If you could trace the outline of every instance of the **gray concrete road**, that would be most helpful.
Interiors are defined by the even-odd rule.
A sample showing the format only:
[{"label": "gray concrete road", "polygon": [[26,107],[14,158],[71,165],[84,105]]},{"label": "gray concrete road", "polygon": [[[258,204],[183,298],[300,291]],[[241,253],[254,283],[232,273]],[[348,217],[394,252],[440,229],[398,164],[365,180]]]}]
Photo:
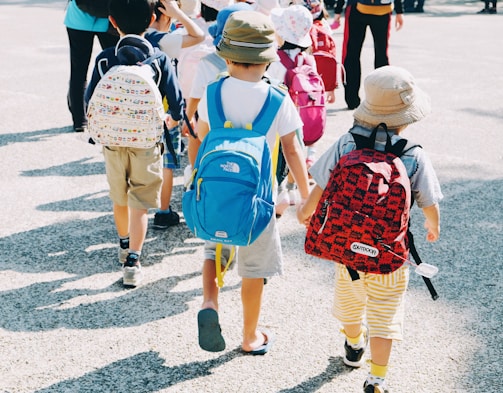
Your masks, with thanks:
[{"label": "gray concrete road", "polygon": [[[333,288],[333,264],[306,256],[303,251],[304,228],[297,224],[291,208],[280,221],[285,257],[285,275],[271,280],[267,286],[261,323],[273,331],[277,339],[270,353],[263,357],[242,356],[239,351],[241,323],[239,278],[234,270],[228,273],[221,299],[221,322],[228,350],[214,355],[198,348],[196,316],[201,300],[201,242],[193,238],[184,223],[165,232],[149,230],[144,256],[145,284],[134,290],[123,290],[116,258],[116,241],[100,149],[80,141],[71,130],[71,119],[66,107],[66,91],[69,72],[68,46],[63,21],[65,1],[4,0],[0,1],[0,192],[2,204],[0,215],[0,393],[51,392],[359,392],[369,366],[352,371],[342,365],[343,337],[330,313]],[[392,392],[500,392],[502,368],[502,316],[503,203],[503,58],[501,50],[503,15],[475,15],[482,2],[427,0],[424,14],[406,15],[404,29],[391,35],[390,61],[410,70],[433,99],[432,116],[406,130],[406,135],[421,144],[430,154],[442,183],[445,199],[442,205],[442,235],[436,244],[425,243],[421,214],[416,208],[413,217],[417,243],[424,260],[441,268],[433,282],[441,298],[433,303],[420,277],[412,274],[406,309],[405,340],[394,346],[388,379]],[[329,126],[320,146],[320,152],[351,126],[352,113],[345,109],[342,89],[337,90],[337,102],[329,108]],[[372,67],[372,40],[368,40],[362,57],[366,74]],[[182,174],[177,174],[174,207],[180,209]],[[333,32],[341,49],[342,29]]]}]

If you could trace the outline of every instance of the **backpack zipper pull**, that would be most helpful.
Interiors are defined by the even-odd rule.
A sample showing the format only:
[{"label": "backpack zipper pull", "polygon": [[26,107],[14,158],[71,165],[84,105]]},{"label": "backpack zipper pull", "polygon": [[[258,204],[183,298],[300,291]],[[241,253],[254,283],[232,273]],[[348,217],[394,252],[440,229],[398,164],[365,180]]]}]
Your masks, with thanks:
[{"label": "backpack zipper pull", "polygon": [[327,199],[324,203],[322,210],[324,213],[324,219],[321,227],[320,228],[317,233],[320,234],[321,234],[328,220],[329,214],[329,203]]},{"label": "backpack zipper pull", "polygon": [[203,178],[199,178],[197,181],[197,187],[196,196],[197,194],[196,200],[199,201],[200,199],[200,187],[203,180]]}]

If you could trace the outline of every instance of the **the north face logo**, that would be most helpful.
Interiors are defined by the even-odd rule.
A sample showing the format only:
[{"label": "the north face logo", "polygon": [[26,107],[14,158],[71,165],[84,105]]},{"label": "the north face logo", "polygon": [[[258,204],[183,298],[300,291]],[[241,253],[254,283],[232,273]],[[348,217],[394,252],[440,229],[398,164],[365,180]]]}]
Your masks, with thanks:
[{"label": "the north face logo", "polygon": [[240,173],[240,168],[238,164],[234,162],[226,162],[225,164],[221,164],[220,166],[224,172],[236,173]]}]

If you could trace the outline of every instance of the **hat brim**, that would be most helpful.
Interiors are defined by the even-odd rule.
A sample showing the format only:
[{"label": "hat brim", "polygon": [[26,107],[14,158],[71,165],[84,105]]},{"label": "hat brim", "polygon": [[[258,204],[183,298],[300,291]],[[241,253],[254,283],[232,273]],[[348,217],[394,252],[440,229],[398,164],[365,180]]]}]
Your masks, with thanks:
[{"label": "hat brim", "polygon": [[422,119],[431,112],[431,105],[429,96],[422,90],[415,86],[414,93],[414,100],[404,108],[394,112],[390,112],[389,108],[371,105],[365,100],[363,100],[353,113],[353,117],[360,122],[361,122],[371,125],[377,125],[380,123],[385,123],[388,128],[397,128],[414,123]]},{"label": "hat brim", "polygon": [[235,47],[230,45],[221,40],[217,46],[217,52],[222,58],[239,63],[258,64],[264,64],[271,63],[275,61],[279,61],[279,58],[277,54],[277,48],[274,44],[266,48],[250,48],[240,47],[238,51]]},{"label": "hat brim", "polygon": [[305,36],[298,39],[294,39],[291,35],[292,31],[288,30],[286,26],[280,23],[283,18],[287,8],[273,8],[270,13],[270,17],[276,29],[276,33],[284,40],[290,43],[298,46],[302,48],[307,48],[312,46],[312,40],[310,36],[309,31]]}]

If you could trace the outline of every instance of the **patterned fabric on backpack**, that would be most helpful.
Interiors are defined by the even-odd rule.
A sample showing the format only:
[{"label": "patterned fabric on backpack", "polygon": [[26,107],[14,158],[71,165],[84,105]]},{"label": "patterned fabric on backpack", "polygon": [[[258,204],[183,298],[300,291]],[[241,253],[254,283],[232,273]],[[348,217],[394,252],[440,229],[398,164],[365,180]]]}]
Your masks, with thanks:
[{"label": "patterned fabric on backpack", "polygon": [[407,234],[411,201],[410,181],[403,163],[400,159],[408,140],[401,139],[392,146],[389,134],[385,150],[381,152],[374,149],[375,140],[378,128],[386,125],[382,124],[375,128],[369,139],[353,133],[357,148],[344,156],[339,160],[321,197],[307,231],[305,242],[306,253],[346,265],[349,269],[376,274],[387,274],[401,267],[408,256],[408,243]]},{"label": "patterned fabric on backpack", "polygon": [[270,222],[274,211],[273,193],[273,178],[271,154],[266,136],[285,95],[273,86],[269,86],[269,93],[263,106],[256,119],[245,128],[234,128],[226,119],[222,108],[221,87],[227,76],[207,86],[207,96],[210,131],[203,140],[198,152],[188,190],[184,194],[182,200],[183,213],[188,226],[197,237],[219,243],[240,246],[252,244]]},{"label": "patterned fabric on backpack", "polygon": [[112,67],[104,74],[98,83],[89,102],[87,114],[88,118],[88,129],[92,138],[96,143],[108,146],[117,146],[141,148],[150,148],[159,142],[164,131],[166,115],[163,104],[163,100],[157,84],[154,78],[160,79],[161,72],[155,59],[150,58],[138,65],[120,65]]},{"label": "patterned fabric on backpack", "polygon": [[312,145],[321,138],[324,132],[326,122],[325,89],[323,81],[319,74],[313,66],[314,60],[300,52],[293,61],[283,50],[279,50],[278,54],[283,65],[287,69],[284,82],[294,103],[298,109],[301,118],[303,122],[303,139],[306,146]]}]

